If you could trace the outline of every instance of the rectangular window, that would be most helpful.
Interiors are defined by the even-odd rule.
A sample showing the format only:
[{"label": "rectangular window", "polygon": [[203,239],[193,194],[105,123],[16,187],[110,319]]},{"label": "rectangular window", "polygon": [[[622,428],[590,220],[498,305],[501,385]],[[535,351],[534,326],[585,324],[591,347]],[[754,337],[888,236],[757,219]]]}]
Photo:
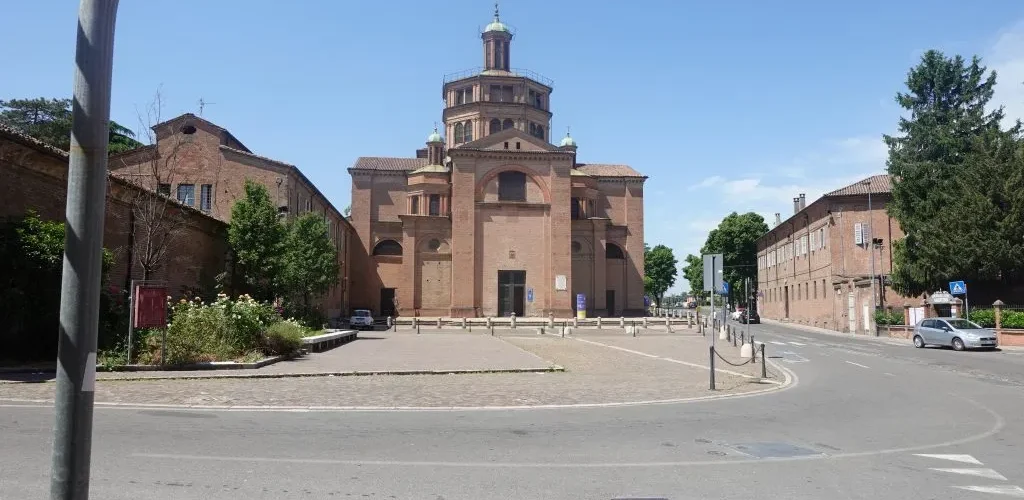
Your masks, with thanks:
[{"label": "rectangular window", "polygon": [[820,229],[819,230],[819,242],[820,248],[824,249],[826,247],[825,242],[825,229],[824,227]]},{"label": "rectangular window", "polygon": [[171,184],[164,183],[160,183],[158,186],[158,194],[165,196],[170,196],[171,190]]},{"label": "rectangular window", "polygon": [[488,100],[494,102],[501,102],[501,94],[502,90],[500,85],[490,85],[489,89],[489,93]]},{"label": "rectangular window", "polygon": [[514,98],[513,87],[511,86],[502,86],[501,89],[501,97],[500,102],[513,102]]},{"label": "rectangular window", "polygon": [[419,196],[412,196],[410,202],[410,214],[414,214],[412,215],[418,214],[418,206]]},{"label": "rectangular window", "polygon": [[818,248],[817,245],[817,232],[812,232],[810,235],[810,248],[812,252]]},{"label": "rectangular window", "polygon": [[194,184],[179,184],[177,188],[177,200],[181,203],[190,206],[195,206],[195,188]]},{"label": "rectangular window", "polygon": [[571,220],[577,220],[581,219],[580,202],[580,198],[573,197],[571,200]]},{"label": "rectangular window", "polygon": [[813,290],[813,298],[816,299],[818,298],[818,288],[816,280],[814,283]]},{"label": "rectangular window", "polygon": [[854,228],[854,239],[855,245],[864,245],[864,225],[861,223],[855,223]]},{"label": "rectangular window", "polygon": [[312,210],[312,205],[311,198],[307,198],[305,201],[305,212],[308,212]]},{"label": "rectangular window", "polygon": [[210,212],[212,209],[212,199],[213,193],[211,184],[201,184],[200,203],[200,209],[205,212]]},{"label": "rectangular window", "polygon": [[506,171],[499,174],[498,181],[499,201],[526,201],[526,177],[524,173],[516,171]]},{"label": "rectangular window", "polygon": [[440,216],[440,195],[436,194],[431,194],[429,197],[429,215],[434,216]]}]

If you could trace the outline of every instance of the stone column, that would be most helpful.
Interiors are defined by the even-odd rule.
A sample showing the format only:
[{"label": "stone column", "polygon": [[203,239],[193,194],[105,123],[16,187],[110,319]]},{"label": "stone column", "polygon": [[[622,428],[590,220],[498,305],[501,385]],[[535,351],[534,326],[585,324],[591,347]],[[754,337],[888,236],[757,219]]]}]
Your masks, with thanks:
[{"label": "stone column", "polygon": [[599,311],[607,311],[606,296],[607,283],[606,274],[606,269],[605,248],[607,241],[606,233],[607,219],[592,219],[594,236],[593,241],[593,280],[592,284],[594,297],[587,298],[593,303],[596,314],[603,314]]},{"label": "stone column", "polygon": [[1004,302],[1000,300],[996,300],[993,304],[994,313],[995,321],[995,327],[997,338],[997,344],[1002,345],[1003,338],[1001,328],[1002,328],[1001,321],[1002,310],[1004,306]]},{"label": "stone column", "polygon": [[912,308],[909,303],[905,302],[903,306],[904,318],[904,326],[912,326],[911,320],[911,316],[910,312]]}]

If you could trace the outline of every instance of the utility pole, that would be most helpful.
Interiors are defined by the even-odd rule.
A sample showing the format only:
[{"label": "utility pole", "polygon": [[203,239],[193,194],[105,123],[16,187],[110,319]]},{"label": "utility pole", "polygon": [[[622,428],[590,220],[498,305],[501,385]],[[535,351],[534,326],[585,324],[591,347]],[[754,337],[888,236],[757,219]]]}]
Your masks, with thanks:
[{"label": "utility pole", "polygon": [[60,320],[55,405],[56,420],[54,432],[50,500],[87,500],[89,485],[97,339],[101,277],[102,244],[106,197],[108,143],[114,33],[118,0],[81,0],[77,33],[71,135],[66,208],[66,232],[59,319]]}]

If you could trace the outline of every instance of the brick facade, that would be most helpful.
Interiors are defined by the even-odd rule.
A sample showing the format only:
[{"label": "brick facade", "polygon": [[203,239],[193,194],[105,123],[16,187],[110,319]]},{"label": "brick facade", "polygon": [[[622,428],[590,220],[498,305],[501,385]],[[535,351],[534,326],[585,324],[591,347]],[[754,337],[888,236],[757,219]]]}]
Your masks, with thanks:
[{"label": "brick facade", "polygon": [[[47,220],[65,221],[68,160],[67,153],[53,148],[11,130],[0,128],[0,174],[5,180],[0,186],[0,218],[19,217],[31,209]],[[163,260],[161,266],[148,278],[156,280],[165,280],[172,295],[190,294],[197,290],[212,289],[215,276],[224,270],[227,252],[226,224],[198,211],[169,202],[167,216],[181,221],[173,240],[173,248]],[[131,253],[141,246],[140,235],[144,230],[132,214],[132,206],[156,199],[156,195],[121,179],[111,176],[108,182],[103,244],[115,257],[114,267],[109,271],[107,286],[117,289],[128,289],[132,279],[143,279],[143,268]]]},{"label": "brick facade", "polygon": [[510,34],[497,18],[482,35],[486,63],[482,71],[447,78],[443,87],[445,139],[436,131],[414,158],[360,157],[352,168],[352,222],[362,248],[353,265],[353,287],[368,292],[354,307],[365,307],[380,315],[427,316],[499,316],[516,311],[527,316],[570,316],[575,310],[577,293],[586,295],[588,315],[640,315],[643,310],[643,186],[646,178],[628,166],[578,163],[576,142],[567,136],[558,147],[550,143],[550,82],[538,76],[508,70]]},{"label": "brick facade", "polygon": [[230,132],[206,120],[189,113],[154,126],[156,144],[113,156],[110,161],[110,169],[115,176],[141,185],[151,190],[163,192],[226,223],[230,222],[231,210],[235,202],[244,196],[244,183],[248,179],[264,185],[281,213],[295,216],[308,212],[321,213],[327,222],[331,240],[335,243],[341,270],[338,283],[321,299],[321,304],[329,319],[347,315],[350,289],[348,278],[350,260],[347,253],[356,234],[350,223],[302,173],[296,166],[254,154]]},{"label": "brick facade", "polygon": [[766,318],[794,322],[846,332],[865,332],[873,329],[872,298],[872,257],[874,264],[876,306],[880,308],[892,307],[901,311],[906,300],[886,285],[893,268],[891,242],[904,237],[900,227],[886,212],[891,190],[889,176],[872,177],[825,195],[808,206],[803,206],[803,197],[794,200],[794,215],[779,223],[758,240],[758,306],[761,315]]}]

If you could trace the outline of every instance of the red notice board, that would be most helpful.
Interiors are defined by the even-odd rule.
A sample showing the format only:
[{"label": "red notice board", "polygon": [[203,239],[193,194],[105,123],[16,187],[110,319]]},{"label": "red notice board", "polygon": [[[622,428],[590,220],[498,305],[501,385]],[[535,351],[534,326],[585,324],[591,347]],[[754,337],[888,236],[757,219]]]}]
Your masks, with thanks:
[{"label": "red notice board", "polygon": [[161,287],[141,285],[137,285],[134,292],[133,313],[134,328],[164,328],[166,325],[166,309],[167,291],[166,287]]}]

